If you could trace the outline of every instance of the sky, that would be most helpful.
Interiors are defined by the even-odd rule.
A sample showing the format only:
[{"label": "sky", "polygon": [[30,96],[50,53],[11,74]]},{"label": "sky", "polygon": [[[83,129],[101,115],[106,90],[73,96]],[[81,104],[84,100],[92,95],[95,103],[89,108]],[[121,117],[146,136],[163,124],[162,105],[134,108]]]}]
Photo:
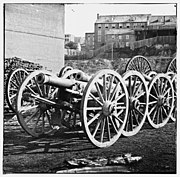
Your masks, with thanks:
[{"label": "sky", "polygon": [[77,37],[85,37],[85,33],[90,32],[94,32],[94,24],[97,18],[97,14],[104,15],[115,15],[142,14],[163,15],[176,15],[176,8],[173,6],[176,4],[123,4],[102,4],[104,3],[94,4],[87,3],[83,4],[65,4],[65,34],[72,34]]}]

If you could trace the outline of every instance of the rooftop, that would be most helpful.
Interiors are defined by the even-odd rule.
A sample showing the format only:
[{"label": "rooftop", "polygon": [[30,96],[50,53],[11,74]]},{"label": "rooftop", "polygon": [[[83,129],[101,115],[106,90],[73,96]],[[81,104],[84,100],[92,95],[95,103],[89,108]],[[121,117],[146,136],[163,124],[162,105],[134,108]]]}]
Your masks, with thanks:
[{"label": "rooftop", "polygon": [[130,15],[104,15],[98,16],[98,18],[95,23],[116,23],[131,22],[147,22],[147,19],[152,15],[150,14],[132,14]]}]

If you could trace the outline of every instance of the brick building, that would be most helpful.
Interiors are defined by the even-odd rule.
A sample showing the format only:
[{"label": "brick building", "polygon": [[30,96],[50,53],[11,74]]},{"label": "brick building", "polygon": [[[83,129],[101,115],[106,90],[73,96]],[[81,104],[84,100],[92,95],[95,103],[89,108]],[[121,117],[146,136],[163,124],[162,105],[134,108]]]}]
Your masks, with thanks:
[{"label": "brick building", "polygon": [[94,33],[85,33],[85,45],[88,51],[89,50],[93,50],[94,48]]},{"label": "brick building", "polygon": [[71,34],[65,34],[65,44],[69,43],[70,42],[75,42],[75,36]]},{"label": "brick building", "polygon": [[[126,41],[127,45],[129,41],[130,42],[135,39],[135,37],[132,31],[132,30],[136,29],[140,29],[144,30],[149,24],[150,16],[152,15],[148,14],[143,14],[123,15],[106,15],[100,16],[98,13],[97,15],[97,19],[94,25],[95,25],[94,30],[94,45],[95,49],[97,49],[105,45],[109,42],[117,38],[118,32],[122,35],[122,42]],[[124,35],[126,36],[126,40],[124,40]],[[121,40],[121,37],[119,37],[118,40]],[[129,34],[129,38],[127,37]]]}]

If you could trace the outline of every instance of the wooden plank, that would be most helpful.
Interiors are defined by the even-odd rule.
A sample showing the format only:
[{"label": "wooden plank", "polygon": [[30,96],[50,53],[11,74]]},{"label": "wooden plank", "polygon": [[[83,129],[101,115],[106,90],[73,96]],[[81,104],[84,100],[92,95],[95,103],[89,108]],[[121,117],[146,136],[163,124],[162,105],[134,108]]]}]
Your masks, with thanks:
[{"label": "wooden plank", "polygon": [[63,170],[62,170],[55,172],[59,174],[74,173],[130,173],[130,172],[127,167],[123,166],[106,166],[102,167],[88,167],[78,168]]}]

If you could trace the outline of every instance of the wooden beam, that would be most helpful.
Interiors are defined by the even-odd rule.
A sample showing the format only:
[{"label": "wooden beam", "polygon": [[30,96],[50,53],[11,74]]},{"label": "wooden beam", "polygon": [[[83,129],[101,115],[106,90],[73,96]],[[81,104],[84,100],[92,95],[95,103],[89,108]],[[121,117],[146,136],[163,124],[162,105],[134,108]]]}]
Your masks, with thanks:
[{"label": "wooden beam", "polygon": [[130,173],[130,172],[126,166],[105,166],[103,167],[88,167],[78,168],[63,170],[57,171],[56,173],[60,174],[64,174],[69,173],[67,174],[74,173],[100,173],[98,174],[103,173]]}]

